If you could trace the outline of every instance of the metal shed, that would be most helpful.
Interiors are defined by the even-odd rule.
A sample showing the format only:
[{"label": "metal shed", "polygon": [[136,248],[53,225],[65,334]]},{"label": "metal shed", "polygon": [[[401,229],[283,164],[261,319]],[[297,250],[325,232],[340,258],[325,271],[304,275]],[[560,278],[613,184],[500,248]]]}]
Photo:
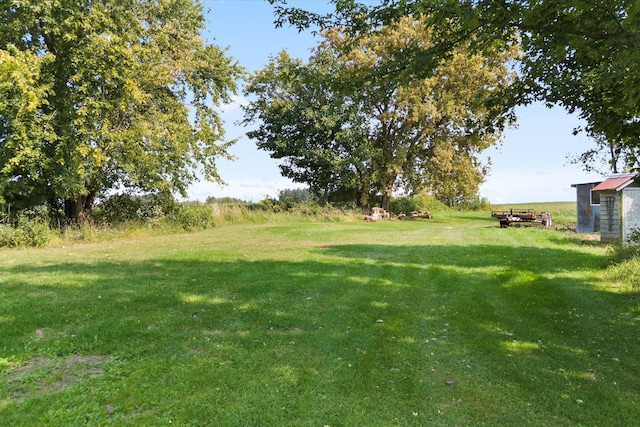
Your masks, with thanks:
[{"label": "metal shed", "polygon": [[598,193],[600,197],[601,215],[601,242],[629,242],[630,235],[636,230],[640,231],[640,183],[637,179],[637,174],[622,174],[612,176],[594,187],[591,192]]},{"label": "metal shed", "polygon": [[600,212],[600,204],[599,193],[595,193],[592,191],[601,181],[595,182],[577,184],[572,184],[571,187],[576,188],[577,202],[577,233],[591,233],[600,231],[600,223],[601,219]]}]

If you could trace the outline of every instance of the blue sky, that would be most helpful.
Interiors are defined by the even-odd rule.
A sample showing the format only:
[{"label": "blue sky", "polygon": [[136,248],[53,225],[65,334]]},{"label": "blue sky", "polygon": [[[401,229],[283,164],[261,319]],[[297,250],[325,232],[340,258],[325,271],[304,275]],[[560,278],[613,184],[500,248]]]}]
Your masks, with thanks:
[{"label": "blue sky", "polygon": [[[493,203],[513,203],[575,200],[575,191],[570,184],[597,181],[602,177],[583,172],[579,166],[568,164],[567,154],[578,154],[590,147],[590,142],[584,134],[574,136],[571,131],[581,123],[576,117],[568,115],[560,108],[549,109],[539,104],[517,108],[518,128],[506,130],[501,144],[489,150],[484,154],[492,159],[491,171],[480,191],[481,196],[486,197]],[[204,34],[208,41],[229,49],[228,53],[250,72],[264,68],[270,57],[285,49],[294,57],[306,59],[317,40],[309,33],[301,33],[291,28],[274,28],[273,7],[264,0],[203,0],[207,15],[207,30]],[[257,202],[267,196],[276,197],[280,190],[300,186],[281,176],[276,162],[264,152],[257,149],[254,143],[244,134],[249,130],[234,124],[243,117],[239,107],[245,101],[240,93],[233,104],[225,107],[223,114],[228,138],[242,137],[230,151],[237,159],[232,162],[221,159],[218,163],[219,173],[227,185],[222,187],[214,183],[198,182],[189,189],[189,199],[204,200],[208,197],[233,197]],[[320,12],[331,10],[325,0],[289,0],[290,4]]]}]

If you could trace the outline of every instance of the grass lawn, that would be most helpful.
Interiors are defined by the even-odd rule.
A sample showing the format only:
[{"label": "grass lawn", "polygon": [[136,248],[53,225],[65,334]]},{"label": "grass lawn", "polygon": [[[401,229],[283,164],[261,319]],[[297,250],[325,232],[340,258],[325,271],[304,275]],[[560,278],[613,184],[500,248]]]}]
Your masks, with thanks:
[{"label": "grass lawn", "polygon": [[571,234],[531,227],[501,229],[488,213],[437,213],[434,220],[334,223],[299,220],[261,225],[231,225],[199,233],[149,237],[44,249],[0,250],[0,426],[76,426],[80,425],[201,426],[625,426],[638,425],[640,418],[640,296],[629,287],[605,279],[606,247]]}]

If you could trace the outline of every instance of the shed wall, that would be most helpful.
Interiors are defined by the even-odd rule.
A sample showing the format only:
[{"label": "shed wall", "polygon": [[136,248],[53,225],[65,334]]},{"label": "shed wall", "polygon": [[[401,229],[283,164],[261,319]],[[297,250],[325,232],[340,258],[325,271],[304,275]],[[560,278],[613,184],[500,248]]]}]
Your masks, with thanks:
[{"label": "shed wall", "polygon": [[627,188],[622,191],[622,237],[624,242],[629,242],[631,234],[640,229],[640,188]]},{"label": "shed wall", "polygon": [[620,224],[621,208],[619,193],[612,191],[602,191],[600,196],[601,216],[601,242],[609,243],[619,241],[621,240],[621,228]]},{"label": "shed wall", "polygon": [[577,233],[588,233],[600,231],[601,214],[600,213],[600,205],[592,205],[591,189],[597,185],[597,183],[590,183],[586,184],[576,184],[577,204]]}]

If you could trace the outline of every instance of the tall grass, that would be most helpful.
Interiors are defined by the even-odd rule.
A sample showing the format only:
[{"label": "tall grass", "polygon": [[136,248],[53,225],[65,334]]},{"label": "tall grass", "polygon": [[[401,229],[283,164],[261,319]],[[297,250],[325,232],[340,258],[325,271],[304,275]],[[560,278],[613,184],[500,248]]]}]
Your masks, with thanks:
[{"label": "tall grass", "polygon": [[56,246],[81,242],[96,242],[133,237],[182,233],[186,231],[196,231],[228,225],[276,223],[290,221],[294,219],[306,218],[316,221],[341,222],[361,219],[361,214],[355,210],[321,207],[314,203],[299,203],[284,209],[277,201],[273,204],[264,202],[258,203],[225,204],[192,202],[182,203],[169,203],[170,207],[155,204],[147,205],[128,198],[120,198],[112,205],[100,206],[93,215],[80,223],[63,225],[50,222],[46,213],[35,215],[28,213],[20,215],[14,222],[0,223],[0,247],[42,247],[51,245]]}]

